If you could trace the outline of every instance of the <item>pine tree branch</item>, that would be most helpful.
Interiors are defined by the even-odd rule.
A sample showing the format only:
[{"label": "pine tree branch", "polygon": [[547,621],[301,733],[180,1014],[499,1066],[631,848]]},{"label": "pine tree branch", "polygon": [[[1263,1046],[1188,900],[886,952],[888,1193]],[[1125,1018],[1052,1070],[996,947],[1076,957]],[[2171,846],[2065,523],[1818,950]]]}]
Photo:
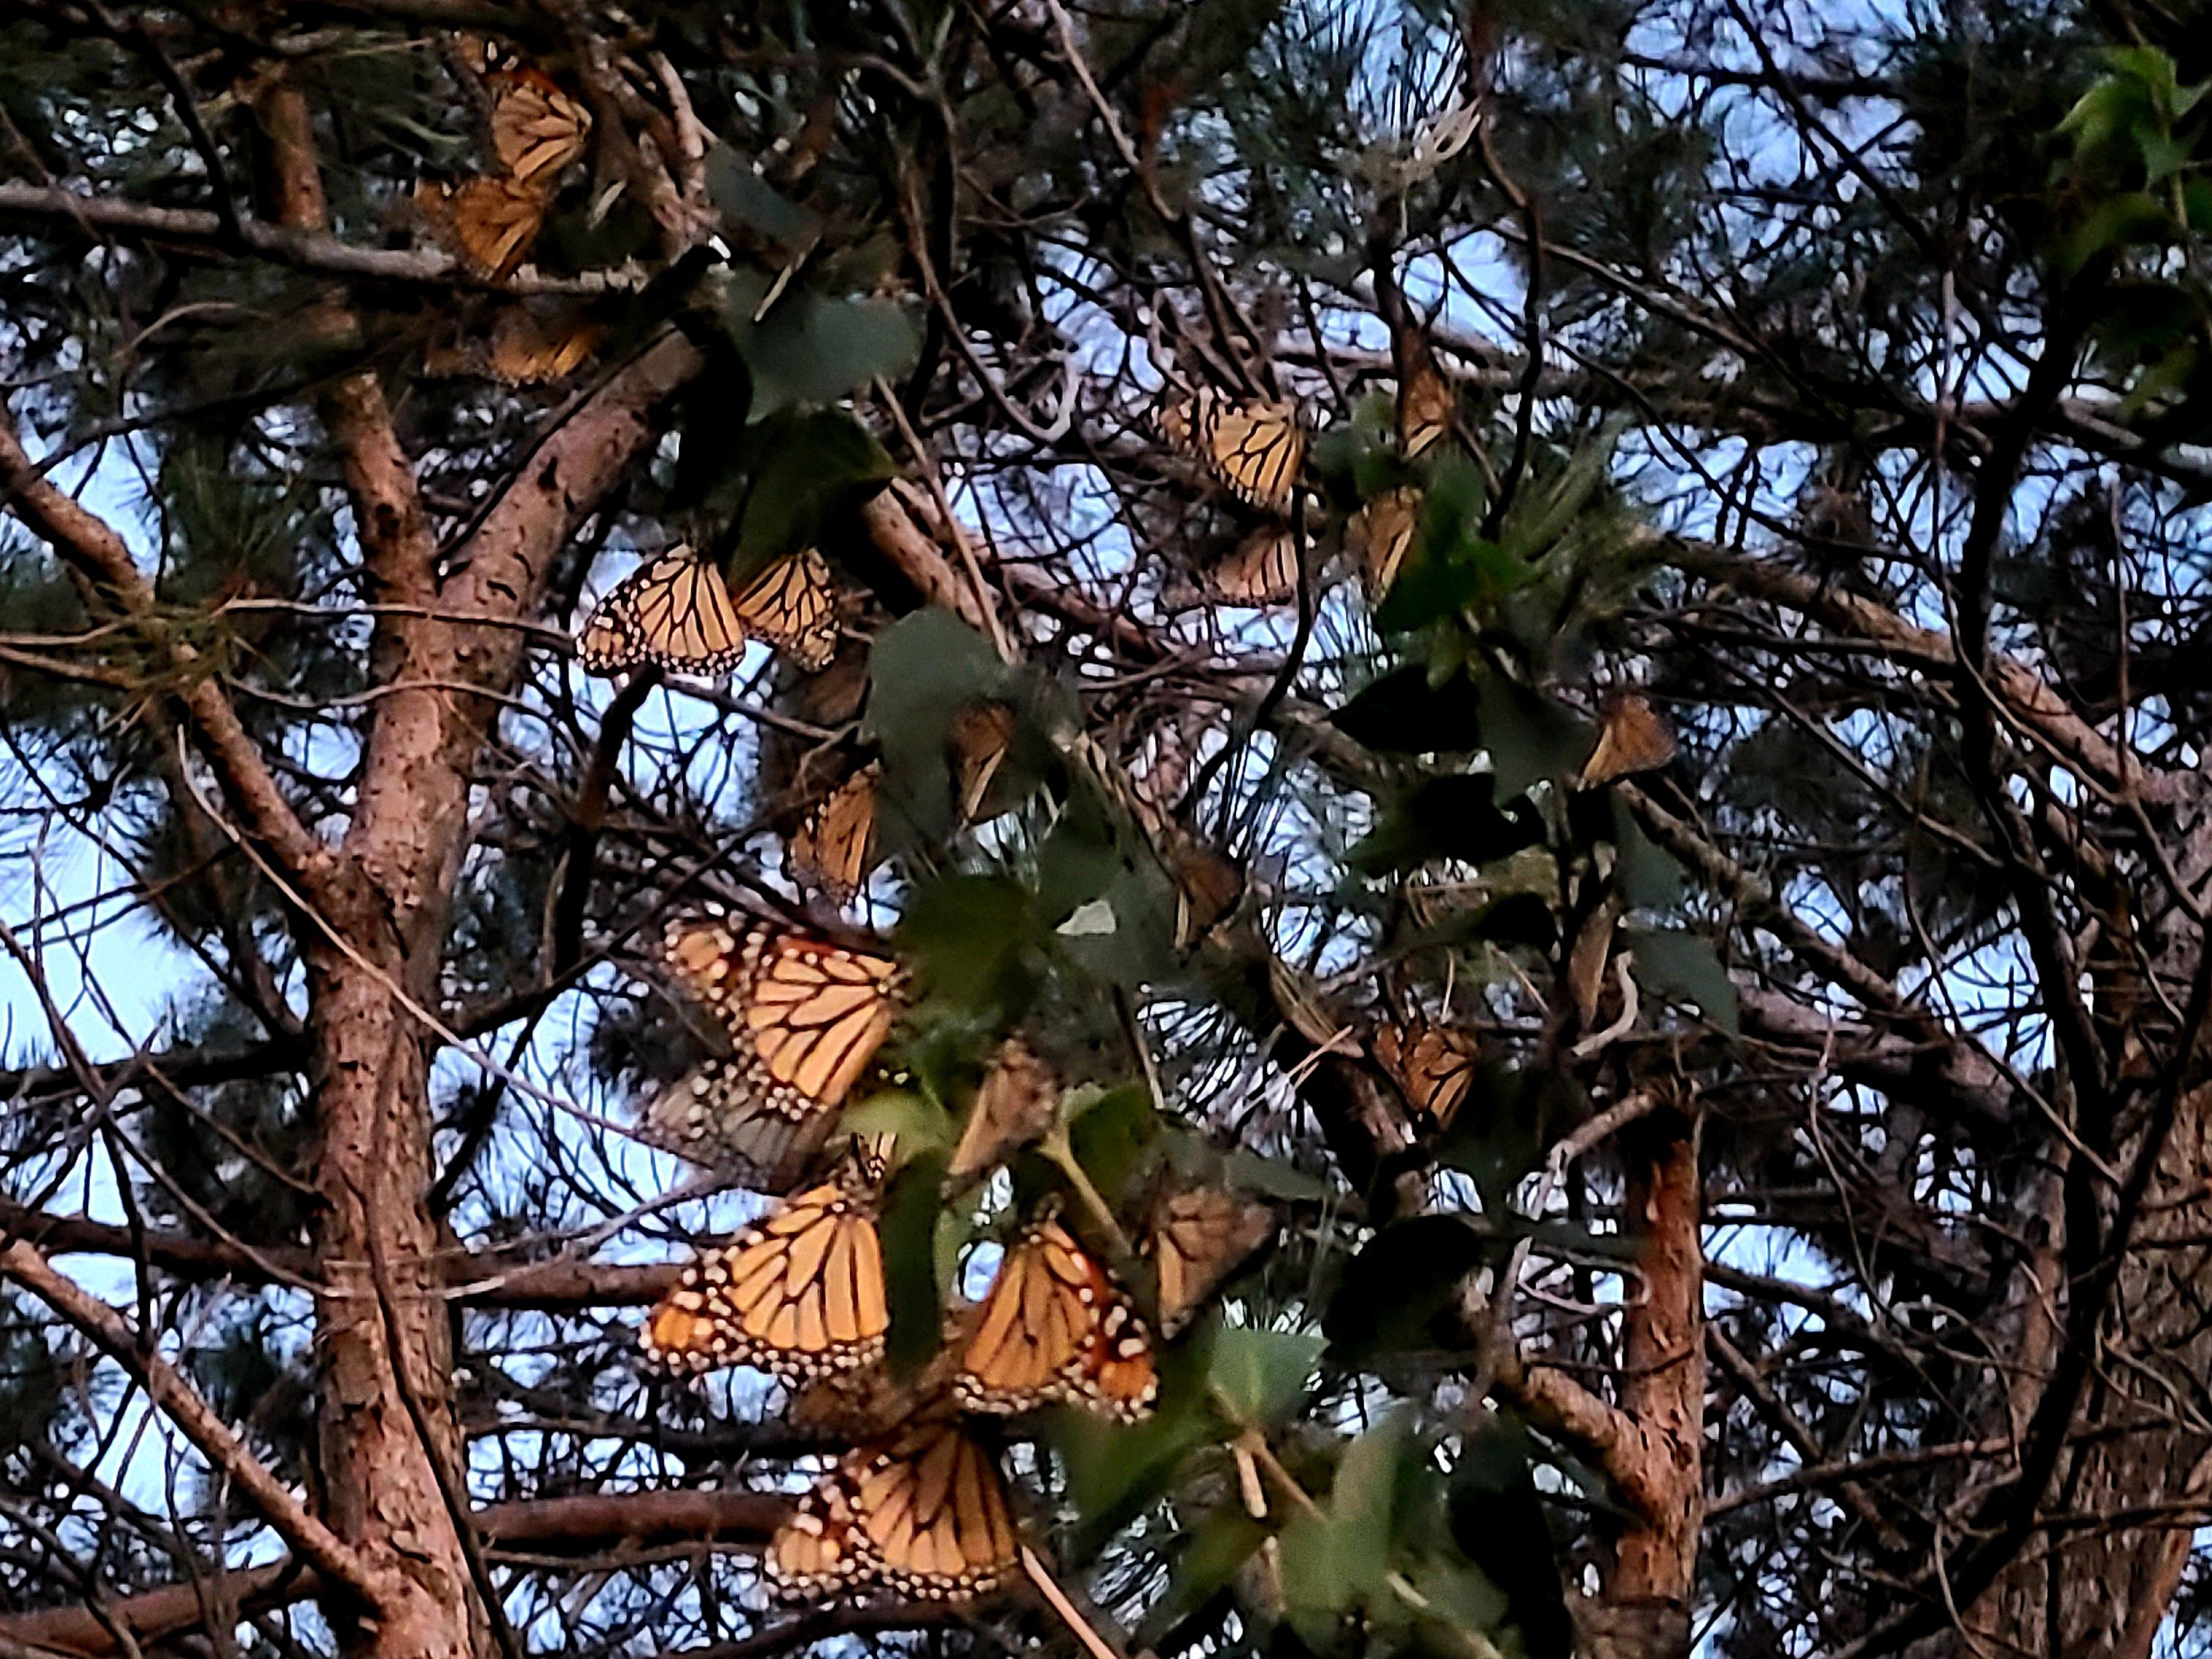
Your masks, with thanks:
[{"label": "pine tree branch", "polygon": [[[1959,672],[1954,644],[1948,635],[1913,624],[1877,601],[1769,560],[1701,544],[1673,544],[1668,548],[1667,561],[1694,574],[1817,621],[1837,633],[1884,647],[1896,659],[1948,680]],[[2170,799],[2178,786],[2124,752],[2074,712],[2061,696],[2026,665],[2002,653],[1990,653],[1986,663],[1986,684],[2005,722],[2018,734],[2038,742],[2084,780],[2109,793],[2126,783],[2147,803]]]},{"label": "pine tree branch", "polygon": [[553,279],[519,274],[495,282],[472,272],[440,249],[393,250],[356,246],[328,232],[292,228],[241,215],[234,240],[227,234],[220,215],[203,210],[156,207],[64,189],[0,179],[0,221],[33,224],[48,235],[64,236],[72,231],[86,242],[123,240],[158,246],[213,262],[234,261],[240,249],[256,258],[319,276],[451,291],[472,290],[514,295],[586,295],[606,292],[623,284],[613,277]]},{"label": "pine tree branch", "polygon": [[11,1279],[46,1304],[130,1373],[217,1471],[241,1491],[304,1562],[372,1611],[392,1606],[402,1588],[390,1576],[373,1571],[356,1551],[323,1524],[248,1449],[199,1394],[113,1310],[57,1272],[37,1249],[20,1240],[0,1250],[0,1278]]},{"label": "pine tree branch", "polygon": [[[270,1042],[243,1048],[183,1048],[160,1054],[143,1054],[89,1066],[94,1080],[110,1091],[141,1085],[142,1079],[180,1088],[264,1077],[297,1066],[303,1056],[299,1045],[288,1042]],[[0,1069],[0,1102],[12,1102],[82,1093],[86,1079],[77,1068],[64,1065]]]},{"label": "pine tree branch", "polygon": [[[0,1236],[29,1241],[50,1255],[89,1255],[137,1261],[182,1279],[228,1279],[241,1285],[314,1284],[318,1267],[311,1251],[282,1245],[246,1249],[237,1244],[152,1227],[135,1235],[130,1228],[78,1215],[56,1216],[9,1200],[0,1200]],[[631,1266],[583,1261],[515,1262],[495,1252],[459,1255],[441,1261],[437,1278],[453,1298],[469,1307],[558,1312],[650,1304],[667,1291],[680,1272],[677,1265]]]},{"label": "pine tree branch", "polygon": [[[476,1524],[489,1543],[499,1548],[584,1559],[611,1549],[710,1540],[745,1548],[763,1543],[789,1511],[789,1498],[769,1493],[678,1490],[585,1495],[489,1505],[476,1512]],[[112,1632],[90,1610],[78,1605],[0,1617],[0,1639],[75,1655],[103,1656],[118,1651]],[[202,1587],[185,1583],[110,1601],[103,1609],[108,1621],[144,1644],[202,1625],[205,1608]],[[228,1574],[224,1594],[240,1614],[310,1600],[325,1590],[320,1573],[294,1559]]]},{"label": "pine tree branch", "polygon": [[118,532],[47,480],[25,451],[11,419],[0,421],[0,505],[52,549],[73,573],[132,623],[174,675],[167,693],[180,704],[221,789],[264,855],[311,898],[326,898],[332,891],[337,855],[301,823],[204,657],[161,617],[155,593]]}]

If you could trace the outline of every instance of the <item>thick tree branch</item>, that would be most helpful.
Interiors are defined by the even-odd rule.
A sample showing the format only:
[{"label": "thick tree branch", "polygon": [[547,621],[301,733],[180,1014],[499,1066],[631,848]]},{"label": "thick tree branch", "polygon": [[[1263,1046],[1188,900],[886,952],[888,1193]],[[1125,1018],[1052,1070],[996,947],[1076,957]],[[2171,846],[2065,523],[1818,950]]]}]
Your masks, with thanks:
[{"label": "thick tree branch", "polygon": [[[789,1499],[766,1492],[678,1491],[585,1495],[488,1506],[476,1512],[477,1527],[495,1548],[582,1559],[612,1549],[691,1542],[748,1547],[764,1541],[788,1512]],[[112,1632],[87,1607],[64,1607],[0,1618],[0,1638],[75,1655],[105,1656],[118,1651]],[[143,1644],[202,1625],[206,1607],[204,1587],[186,1583],[112,1601],[103,1608],[106,1618]],[[229,1574],[224,1589],[240,1615],[310,1599],[323,1591],[321,1576],[298,1560],[287,1560]]]},{"label": "thick tree branch", "polygon": [[83,241],[122,240],[150,244],[210,260],[232,259],[240,247],[260,258],[312,274],[344,280],[369,281],[441,290],[477,289],[520,295],[600,293],[618,285],[610,279],[546,279],[519,275],[497,283],[471,273],[460,262],[439,249],[391,250],[359,247],[323,231],[284,228],[252,216],[240,216],[235,241],[228,237],[220,216],[209,210],[155,207],[108,197],[84,195],[59,187],[0,179],[0,221],[34,225],[48,235],[76,234]]},{"label": "thick tree branch", "polygon": [[131,1375],[222,1476],[242,1492],[305,1562],[370,1610],[391,1606],[401,1590],[396,1580],[370,1567],[358,1553],[307,1511],[299,1498],[282,1484],[179,1373],[147,1347],[143,1338],[110,1308],[58,1273],[35,1249],[20,1240],[0,1250],[0,1275],[21,1285],[67,1320]]}]

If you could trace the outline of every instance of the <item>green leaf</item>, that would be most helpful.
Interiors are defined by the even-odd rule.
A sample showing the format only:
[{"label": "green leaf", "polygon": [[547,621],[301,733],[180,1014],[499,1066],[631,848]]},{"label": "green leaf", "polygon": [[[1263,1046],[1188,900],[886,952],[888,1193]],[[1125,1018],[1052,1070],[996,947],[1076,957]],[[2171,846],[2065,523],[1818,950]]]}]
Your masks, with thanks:
[{"label": "green leaf", "polygon": [[2094,258],[2111,249],[2134,244],[2159,243],[2167,240],[2175,227],[2166,205],[2143,191],[2129,191],[2111,197],[2098,204],[2061,242],[2053,258],[2062,270],[2069,275],[2077,273]]},{"label": "green leaf", "polygon": [[1127,1084],[1085,1097],[1086,1091],[1071,1091],[1067,1109],[1069,1152],[1095,1188],[1111,1204],[1118,1200],[1147,1164],[1162,1127],[1147,1088],[1139,1084]]},{"label": "green leaf", "polygon": [[1381,1595],[1389,1567],[1402,1480],[1417,1474],[1424,1453],[1413,1435],[1408,1415],[1398,1410],[1354,1441],[1340,1460],[1329,1496],[1328,1510],[1338,1535],[1337,1564],[1364,1598]]},{"label": "green leaf", "polygon": [[897,1136],[897,1155],[902,1164],[925,1152],[947,1150],[957,1139],[957,1127],[942,1106],[910,1090],[884,1090],[847,1108],[838,1121],[838,1135],[867,1136],[889,1133]]},{"label": "green leaf", "polygon": [[1311,1383],[1325,1339],[1315,1334],[1224,1327],[1214,1331],[1210,1349],[1208,1376],[1219,1402],[1236,1426],[1263,1426],[1292,1412]]},{"label": "green leaf", "polygon": [[1524,558],[1478,533],[1486,489],[1480,471],[1457,456],[1436,468],[1424,494],[1421,525],[1401,570],[1376,615],[1376,627],[1386,634],[1412,632],[1471,608],[1485,611],[1530,580],[1534,573]]},{"label": "green leaf", "polygon": [[933,1149],[908,1162],[893,1178],[884,1197],[879,1224],[890,1319],[885,1349],[885,1364],[896,1378],[915,1377],[935,1353],[942,1340],[944,1284],[940,1283],[937,1234],[945,1172],[945,1154]]},{"label": "green leaf", "polygon": [[1589,1111],[1587,1094],[1571,1074],[1558,1067],[1533,1065],[1513,1070],[1486,1061],[1435,1152],[1439,1164],[1473,1176],[1486,1211],[1502,1211],[1513,1189],[1535,1167],[1543,1149],[1565,1124],[1581,1121]]},{"label": "green leaf", "polygon": [[848,414],[824,410],[772,417],[756,425],[746,454],[747,480],[730,573],[734,582],[776,557],[821,543],[825,527],[840,514],[856,510],[897,472],[895,463],[864,426]]},{"label": "green leaf", "polygon": [[1455,859],[1481,866],[1541,842],[1544,830],[1540,817],[1526,799],[1510,799],[1502,807],[1496,803],[1497,779],[1489,774],[1462,774],[1425,779],[1399,800],[1371,832],[1350,849],[1346,860],[1356,870],[1372,875],[1408,869],[1433,859]]},{"label": "green leaf", "polygon": [[1401,1625],[1406,1613],[1389,1583],[1395,1557],[1403,1488],[1422,1481],[1424,1453],[1403,1413],[1394,1413],[1346,1448],[1338,1462],[1328,1499],[1319,1513],[1300,1512],[1281,1534],[1282,1575],[1287,1612],[1299,1629],[1325,1630],[1354,1610],[1364,1609],[1375,1623]]},{"label": "green leaf", "polygon": [[1677,931],[1624,929],[1623,948],[1632,951],[1632,971],[1639,985],[1662,998],[1693,1004],[1716,1025],[1732,1036],[1739,1031],[1739,1007],[1735,991],[1710,942],[1699,935]]},{"label": "green leaf", "polygon": [[896,934],[899,948],[913,963],[925,994],[983,1024],[1019,1013],[1036,988],[1031,956],[1041,940],[1029,893],[1011,878],[955,874],[922,884],[912,896]]},{"label": "green leaf", "polygon": [[801,247],[817,240],[823,223],[816,214],[786,198],[743,161],[729,145],[717,142],[704,157],[705,180],[710,200],[729,228],[747,231],[790,247]]},{"label": "green leaf", "polygon": [[1136,1425],[1117,1425],[1085,1412],[1070,1410],[1051,1413],[1045,1431],[1066,1474],[1068,1496],[1080,1517],[1075,1542],[1079,1554],[1094,1550],[1170,1487],[1193,1452],[1218,1437],[1219,1425],[1208,1406],[1199,1354],[1188,1345],[1161,1353],[1159,1402],[1153,1416]]},{"label": "green leaf", "polygon": [[[1130,860],[1114,829],[1088,791],[1073,795],[1037,849],[1036,878],[1038,910],[1045,923],[1056,928],[1070,922],[1083,908],[1104,896],[1129,867]],[[1084,926],[1097,926],[1095,918]]]},{"label": "green leaf", "polygon": [[1391,671],[1370,682],[1331,716],[1333,723],[1359,744],[1379,753],[1431,754],[1472,752],[1480,747],[1480,699],[1474,685],[1456,672],[1439,684],[1430,684],[1425,666],[1416,664]]},{"label": "green leaf", "polygon": [[894,378],[911,366],[919,349],[919,336],[903,313],[892,302],[871,297],[831,298],[804,294],[781,302],[754,328],[745,355],[756,379],[756,409],[767,413],[795,403],[826,404],[857,392],[879,377]]},{"label": "green leaf", "polygon": [[1308,1174],[1278,1158],[1264,1157],[1245,1150],[1231,1151],[1223,1160],[1220,1172],[1222,1183],[1234,1189],[1293,1202],[1319,1200],[1329,1192],[1328,1184],[1319,1177]]},{"label": "green leaf", "polygon": [[1680,903],[1686,893],[1686,874],[1680,862],[1648,837],[1626,807],[1616,799],[1608,800],[1613,819],[1613,839],[1616,852],[1614,880],[1624,903],[1631,908],[1667,908]]},{"label": "green leaf", "polygon": [[1356,1366],[1392,1352],[1428,1350],[1451,1344],[1462,1334],[1452,1315],[1459,1306],[1461,1282],[1485,1259],[1485,1239],[1461,1218],[1447,1215],[1421,1216],[1383,1228],[1347,1264],[1322,1321],[1332,1353],[1343,1364]]},{"label": "green leaf", "polygon": [[1575,1629],[1565,1601],[1549,1521],[1533,1475],[1529,1437],[1518,1424],[1494,1414],[1477,1419],[1463,1442],[1449,1481],[1448,1507],[1449,1536],[1462,1556],[1483,1574],[1488,1585],[1504,1587],[1507,1602],[1501,1616],[1516,1629],[1528,1659],[1568,1659],[1574,1650]]},{"label": "green leaf", "polygon": [[902,844],[935,844],[959,827],[947,749],[955,715],[969,702],[999,696],[1008,684],[1007,667],[981,635],[948,611],[931,607],[903,617],[877,637],[870,650],[868,720],[885,769],[879,797],[886,809],[884,829],[894,850]]},{"label": "green leaf", "polygon": [[1500,795],[1516,796],[1539,781],[1561,781],[1577,774],[1596,737],[1594,727],[1557,702],[1494,671],[1482,674],[1480,687],[1480,726],[1482,746],[1489,754]]}]

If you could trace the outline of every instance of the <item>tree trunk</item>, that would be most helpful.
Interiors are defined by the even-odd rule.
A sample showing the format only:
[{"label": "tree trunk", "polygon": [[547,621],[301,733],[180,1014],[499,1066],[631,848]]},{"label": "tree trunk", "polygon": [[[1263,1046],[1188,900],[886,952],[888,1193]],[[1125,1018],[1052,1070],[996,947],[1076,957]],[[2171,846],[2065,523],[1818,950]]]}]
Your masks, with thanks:
[{"label": "tree trunk", "polygon": [[1702,1190],[1694,1121],[1666,1111],[1623,1140],[1632,1163],[1626,1214],[1644,1229],[1638,1260],[1644,1274],[1639,1296],[1632,1296],[1624,1316],[1622,1405],[1641,1438],[1649,1489],[1639,1522],[1623,1531],[1597,1605],[1584,1610],[1587,1645],[1604,1659],[1675,1659],[1689,1651],[1694,1582],[1704,1514],[1703,1418],[1706,1371],[1703,1316]]},{"label": "tree trunk", "polygon": [[[2146,907],[2132,895],[2106,900],[2107,944],[2087,964],[2102,1039],[2130,1086],[2114,1170],[2131,1168],[2157,1123],[2155,1103],[2165,1089],[2183,1085],[2097,1334],[2092,1367],[2072,1421],[2075,1434],[2039,1499],[2037,1527],[2021,1555],[1963,1621],[1984,1650],[2069,1655],[2069,1659],[2147,1659],[2180,1581],[2212,1487],[2212,1099],[2200,1026],[2179,1030],[2169,1009],[2187,1006],[2203,961],[2199,926],[2176,908],[2138,942],[2130,919]],[[2188,826],[2168,842],[2172,868],[2186,889],[2201,893],[2212,866],[2212,822],[2200,804],[2202,779],[2190,780],[2172,815]],[[2056,1358],[2052,1332],[2066,1320],[2065,1289],[2055,1291],[2049,1309],[2015,1307],[2017,1320],[2044,1337],[2014,1355],[2029,1408]],[[2099,1211],[2107,1233],[2115,1225],[2113,1193],[2106,1182]],[[2152,964],[2161,990],[2154,996],[2142,969]],[[2040,1275],[2052,1287],[2069,1285],[2061,1271]],[[2164,1080],[2178,1067],[2186,1086]]]}]

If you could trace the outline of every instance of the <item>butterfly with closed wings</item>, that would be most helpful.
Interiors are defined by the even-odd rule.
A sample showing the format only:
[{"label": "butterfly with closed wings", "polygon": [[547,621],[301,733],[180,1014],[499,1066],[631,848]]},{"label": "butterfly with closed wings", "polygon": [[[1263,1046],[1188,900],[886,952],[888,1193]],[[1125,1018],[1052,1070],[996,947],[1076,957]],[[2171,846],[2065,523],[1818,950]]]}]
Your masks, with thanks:
[{"label": "butterfly with closed wings", "polygon": [[850,1091],[868,1072],[902,1006],[906,975],[890,957],[816,939],[763,919],[736,923],[713,915],[679,919],[668,928],[664,955],[678,981],[719,1019],[731,1039],[733,1053],[702,1066],[648,1106],[641,1127],[647,1139],[696,1164],[731,1174],[763,1190],[782,1190],[803,1176],[830,1133]]},{"label": "butterfly with closed wings", "polygon": [[1216,1185],[1163,1190],[1152,1207],[1145,1248],[1158,1276],[1158,1310],[1163,1334],[1172,1337],[1188,1323],[1222,1285],[1276,1234],[1277,1217],[1270,1206]]},{"label": "butterfly with closed wings", "polygon": [[1016,1414],[1055,1402],[1073,1405],[1120,1420],[1133,1421],[1149,1414],[1158,1387],[1150,1334],[1128,1298],[1055,1216],[1048,1212],[1031,1223],[1004,1255],[955,1382],[955,1397],[969,1411]]},{"label": "butterfly with closed wings", "polygon": [[1417,1115],[1438,1130],[1447,1129],[1471,1090],[1481,1057],[1479,1046],[1472,1033],[1418,1016],[1404,1025],[1386,1018],[1378,1024],[1372,1044],[1376,1059],[1398,1084]]},{"label": "butterfly with closed wings", "polygon": [[1212,387],[1202,386],[1189,393],[1167,399],[1159,405],[1156,419],[1164,437],[1194,456],[1238,499],[1260,510],[1279,514],[1288,507],[1305,458],[1308,437],[1295,406],[1267,400],[1239,398]]},{"label": "butterfly with closed wings", "polygon": [[884,772],[880,763],[872,762],[859,769],[817,800],[790,836],[787,850],[789,868],[796,878],[823,891],[837,904],[847,903],[857,895],[876,863],[878,793]]},{"label": "butterfly with closed wings", "polygon": [[491,103],[490,131],[493,149],[507,176],[523,184],[549,183],[585,154],[593,123],[589,109],[562,88],[550,76],[496,42],[486,46],[483,82]]},{"label": "butterfly with closed wings", "polygon": [[992,1453],[955,1420],[934,1415],[907,1425],[882,1442],[848,1453],[797,1505],[794,1514],[775,1532],[763,1558],[765,1575],[778,1595],[789,1600],[822,1599],[877,1585],[914,1598],[949,1603],[967,1602],[1000,1587],[1019,1565],[1020,1542],[1003,1476]]},{"label": "butterfly with closed wings", "polygon": [[672,1370],[692,1374],[737,1364],[752,1365],[789,1382],[807,1382],[869,1365],[880,1356],[890,1321],[876,1205],[884,1166],[857,1147],[827,1182],[781,1201],[720,1249],[692,1264],[653,1310],[642,1333],[642,1345],[653,1358]]},{"label": "butterfly with closed wings", "polygon": [[1644,697],[1628,692],[1608,696],[1602,706],[1603,721],[1599,737],[1578,777],[1581,786],[1589,787],[1665,767],[1674,757],[1679,747],[1673,729]]}]

